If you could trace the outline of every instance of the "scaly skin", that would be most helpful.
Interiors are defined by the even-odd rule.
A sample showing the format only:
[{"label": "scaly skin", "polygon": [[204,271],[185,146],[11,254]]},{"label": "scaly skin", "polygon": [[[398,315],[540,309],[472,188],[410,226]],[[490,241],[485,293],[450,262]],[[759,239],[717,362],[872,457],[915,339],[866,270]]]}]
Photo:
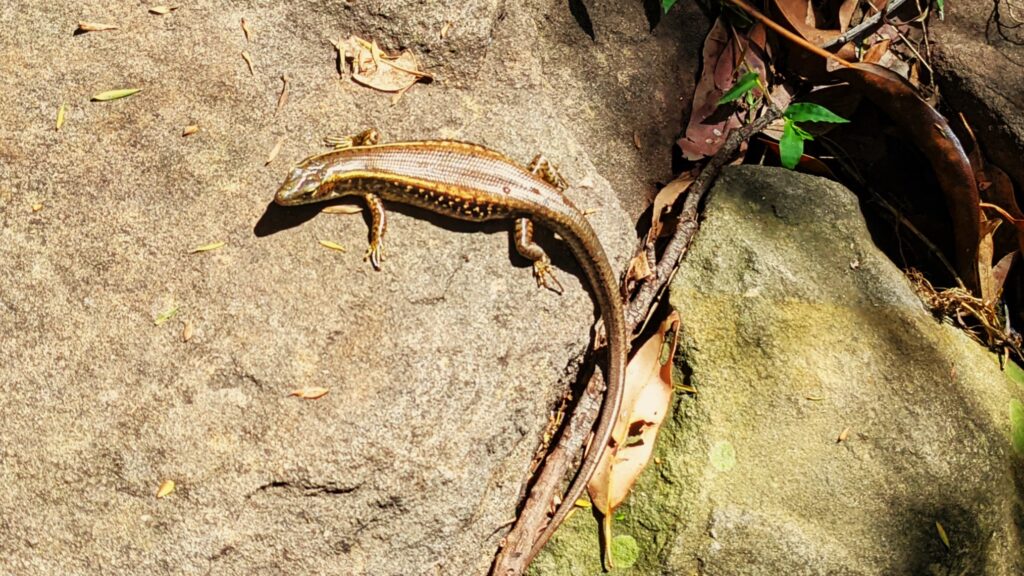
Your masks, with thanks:
[{"label": "scaly skin", "polygon": [[354,145],[311,157],[297,166],[277,192],[275,202],[287,206],[326,201],[349,195],[365,196],[373,212],[373,228],[367,257],[378,268],[386,222],[380,200],[414,205],[452,218],[473,221],[516,219],[516,246],[520,253],[533,260],[538,281],[545,285],[550,278],[549,259],[532,240],[532,223],[539,224],[558,234],[567,244],[586,275],[595,296],[608,337],[607,389],[590,450],[554,515],[523,563],[528,564],[553,534],[580,497],[610,440],[612,427],[621,405],[628,348],[622,300],[617,289],[618,283],[600,241],[584,216],[559,190],[565,183],[545,164],[535,161],[533,169],[524,168],[501,154],[478,145],[453,141],[416,141],[362,146],[366,140],[357,138]]}]

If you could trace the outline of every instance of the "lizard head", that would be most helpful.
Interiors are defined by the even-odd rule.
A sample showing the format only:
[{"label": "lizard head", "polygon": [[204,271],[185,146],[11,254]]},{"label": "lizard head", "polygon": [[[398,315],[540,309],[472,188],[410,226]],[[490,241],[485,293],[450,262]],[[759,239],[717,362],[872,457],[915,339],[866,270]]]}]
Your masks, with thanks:
[{"label": "lizard head", "polygon": [[293,169],[276,193],[275,200],[277,204],[287,206],[310,203],[326,199],[324,193],[321,189],[324,182],[323,175],[326,167],[319,157],[315,156],[305,160]]}]

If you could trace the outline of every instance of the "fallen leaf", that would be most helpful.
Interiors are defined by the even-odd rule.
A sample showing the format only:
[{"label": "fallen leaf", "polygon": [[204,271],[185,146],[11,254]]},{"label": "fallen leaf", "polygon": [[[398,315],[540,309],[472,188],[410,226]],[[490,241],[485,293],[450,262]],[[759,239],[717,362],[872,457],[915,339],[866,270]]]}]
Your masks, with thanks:
[{"label": "fallen leaf", "polygon": [[199,131],[199,125],[193,124],[185,127],[182,132],[182,137],[186,137],[194,134]]},{"label": "fallen leaf", "polygon": [[302,388],[296,389],[290,392],[289,396],[299,397],[299,398],[312,400],[321,398],[329,392],[328,389],[320,387],[304,387]]},{"label": "fallen leaf", "polygon": [[241,56],[247,65],[249,71],[251,75],[255,76],[253,63],[250,54],[246,51],[242,51]]},{"label": "fallen leaf", "polygon": [[92,96],[91,101],[110,101],[125,98],[133,95],[141,91],[141,88],[126,88],[124,89],[115,89],[98,93]]},{"label": "fallen leaf", "polygon": [[725,19],[719,17],[705,38],[702,55],[702,71],[693,95],[690,117],[684,135],[676,142],[686,159],[695,161],[715,154],[724,142],[729,131],[742,125],[742,120],[731,107],[719,107],[718,102],[727,91],[735,85],[738,69],[756,73],[762,78],[766,77],[765,65],[759,54],[764,54],[766,39],[763,25],[755,24],[746,34],[746,48],[742,54],[742,60],[737,56],[735,46],[740,40],[735,37]]},{"label": "fallen leaf", "polygon": [[94,32],[103,31],[115,30],[119,28],[117,25],[102,23],[79,21],[76,33]]},{"label": "fallen leaf", "polygon": [[175,10],[179,8],[179,6],[175,6],[159,5],[160,6],[151,7],[148,12],[158,15],[166,15]]},{"label": "fallen leaf", "polygon": [[320,211],[323,213],[348,215],[361,213],[364,210],[360,206],[351,204],[339,204],[335,205],[330,205],[325,207]]},{"label": "fallen leaf", "polygon": [[839,434],[837,438],[836,443],[840,443],[845,441],[848,439],[850,431],[850,427],[845,427]]},{"label": "fallen leaf", "polygon": [[35,203],[30,206],[33,213],[41,211],[44,207],[44,203]]},{"label": "fallen leaf", "polygon": [[341,252],[346,252],[346,249],[341,245],[332,241],[326,240],[318,240],[319,244],[324,247],[333,250]]},{"label": "fallen leaf", "polygon": [[176,485],[173,480],[164,480],[159,486],[158,490],[156,493],[156,498],[163,498],[169,495],[175,491]]},{"label": "fallen leaf", "polygon": [[944,528],[940,522],[936,521],[935,523],[937,531],[941,540],[947,549],[951,548],[950,547],[950,542],[947,534]]},{"label": "fallen leaf", "polygon": [[181,337],[183,342],[187,342],[191,340],[194,334],[194,327],[191,321],[185,321],[183,327]]},{"label": "fallen leaf", "polygon": [[251,40],[251,31],[246,18],[242,17],[240,20],[240,24],[246,41],[248,44]]},{"label": "fallen leaf", "polygon": [[[671,375],[679,325],[679,313],[673,312],[659,327],[656,333],[642,345],[627,367],[622,406],[613,428],[612,442],[603,453],[600,461],[588,484],[588,490],[595,506],[602,514],[602,527],[606,543],[612,542],[611,531],[612,513],[624,500],[651,457],[660,425],[670,408],[673,388]],[[605,568],[613,567],[609,546],[605,546]]]},{"label": "fallen leaf", "polygon": [[179,306],[175,305],[159,313],[154,320],[154,325],[159,326],[176,316],[179,310]]},{"label": "fallen leaf", "polygon": [[226,241],[218,241],[198,246],[194,248],[189,251],[189,254],[192,254],[216,250],[226,245]]},{"label": "fallen leaf", "polygon": [[282,147],[285,140],[285,136],[281,136],[277,141],[269,153],[264,165],[266,166],[272,163],[279,153]]},{"label": "fallen leaf", "polygon": [[977,256],[981,217],[978,192],[971,166],[958,139],[943,116],[919,96],[911,85],[894,73],[877,65],[860,62],[833,71],[834,76],[848,82],[887,115],[909,138],[928,160],[935,174],[953,225],[954,252],[953,259],[957,273],[970,291],[979,294],[979,279],[977,271]]},{"label": "fallen leaf", "polygon": [[891,43],[891,39],[884,39],[873,44],[865,51],[861,60],[863,62],[879,64],[882,58],[889,50]]},{"label": "fallen leaf", "polygon": [[368,87],[385,92],[402,93],[419,81],[430,82],[433,76],[420,70],[418,62],[414,54],[408,50],[402,52],[397,56],[390,56],[380,49],[375,42],[369,42],[353,35],[343,43],[336,44],[340,52],[344,51],[345,60],[351,62],[353,80]]},{"label": "fallen leaf", "polygon": [[275,110],[275,114],[280,111],[282,107],[286,104],[289,96],[289,79],[286,75],[282,75],[281,78],[283,84],[280,92]]},{"label": "fallen leaf", "polygon": [[680,195],[684,193],[696,178],[695,170],[681,174],[662,188],[656,195],[652,209],[652,216],[651,227],[647,237],[647,243],[653,242],[660,236],[664,226],[663,219],[667,209],[672,207]]},{"label": "fallen leaf", "polygon": [[58,131],[61,129],[65,122],[66,108],[66,103],[62,103],[58,110],[56,118],[56,125],[55,130]]}]

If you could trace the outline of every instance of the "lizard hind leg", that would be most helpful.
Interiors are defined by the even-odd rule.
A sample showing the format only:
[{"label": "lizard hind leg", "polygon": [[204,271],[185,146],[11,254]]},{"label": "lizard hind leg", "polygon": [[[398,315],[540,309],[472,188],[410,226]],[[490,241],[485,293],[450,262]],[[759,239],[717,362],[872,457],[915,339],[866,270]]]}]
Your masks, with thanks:
[{"label": "lizard hind leg", "polygon": [[384,236],[386,231],[387,223],[386,213],[383,202],[380,197],[375,194],[369,193],[365,193],[364,197],[371,215],[371,222],[369,234],[370,241],[364,256],[364,261],[368,259],[375,270],[380,270],[382,261],[384,257]]},{"label": "lizard hind leg", "polygon": [[548,256],[543,249],[533,241],[533,222],[526,218],[516,218],[515,223],[515,229],[514,233],[516,250],[519,254],[533,262],[534,274],[538,285],[551,290],[559,294],[563,292],[562,286],[555,275]]},{"label": "lizard hind leg", "polygon": [[568,183],[565,179],[559,172],[556,166],[542,154],[537,154],[528,166],[528,170],[553,186],[563,193],[568,187]]}]

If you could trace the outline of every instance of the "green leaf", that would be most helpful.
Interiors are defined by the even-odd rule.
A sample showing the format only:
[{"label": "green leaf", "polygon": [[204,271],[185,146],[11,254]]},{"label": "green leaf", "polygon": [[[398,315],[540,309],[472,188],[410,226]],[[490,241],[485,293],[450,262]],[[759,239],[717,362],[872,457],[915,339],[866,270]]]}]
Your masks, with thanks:
[{"label": "green leaf", "polygon": [[1008,360],[1005,364],[1005,375],[1012,381],[1020,386],[1024,386],[1024,371],[1017,363],[1012,360]]},{"label": "green leaf", "polygon": [[718,100],[717,105],[722,105],[738,99],[759,85],[759,77],[758,72],[750,71],[737,80],[737,82]]},{"label": "green leaf", "polygon": [[710,451],[709,459],[713,467],[722,472],[726,472],[730,470],[735,466],[737,458],[734,446],[729,441],[719,441],[713,445]]},{"label": "green leaf", "polygon": [[125,89],[119,89],[106,91],[98,93],[92,96],[92,101],[111,101],[127,97],[135,94],[141,91],[141,88],[127,88]]},{"label": "green leaf", "polygon": [[803,153],[804,143],[804,139],[796,131],[793,121],[787,118],[784,127],[783,135],[779,142],[780,156],[781,165],[789,169],[794,169]]},{"label": "green leaf", "polygon": [[667,13],[671,7],[675,4],[677,0],[662,0],[661,2],[664,14],[665,13]]},{"label": "green leaf", "polygon": [[1014,450],[1019,454],[1024,455],[1024,403],[1017,399],[1012,399],[1009,406],[1011,433],[1011,439]]},{"label": "green leaf", "polygon": [[159,326],[165,323],[176,316],[179,310],[179,306],[175,305],[159,313],[154,320],[154,325]]},{"label": "green leaf", "polygon": [[639,557],[640,548],[638,543],[632,536],[626,535],[618,535],[613,538],[611,544],[611,554],[615,568],[621,569],[630,568],[634,566]]},{"label": "green leaf", "polygon": [[937,10],[938,8],[939,19],[940,21],[944,20],[944,0],[936,0]]},{"label": "green leaf", "polygon": [[798,122],[810,121],[814,122],[847,123],[850,121],[833,113],[826,108],[817,104],[804,102],[792,104],[788,107],[784,113],[785,118]]}]

